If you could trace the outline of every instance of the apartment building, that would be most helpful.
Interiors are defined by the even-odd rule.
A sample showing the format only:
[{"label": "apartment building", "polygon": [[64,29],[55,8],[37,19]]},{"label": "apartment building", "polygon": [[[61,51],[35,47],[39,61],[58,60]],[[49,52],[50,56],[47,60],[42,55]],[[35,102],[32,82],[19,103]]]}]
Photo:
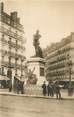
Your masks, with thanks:
[{"label": "apartment building", "polygon": [[4,9],[4,3],[1,2],[0,5],[0,75],[7,75],[7,73],[8,69],[12,70],[12,76],[18,75],[17,76],[20,78],[25,77],[25,63],[26,59],[25,54],[25,44],[26,40],[25,39],[23,26],[20,22],[20,17],[19,19],[18,15],[16,11],[15,12],[11,12],[10,15],[5,12]]},{"label": "apartment building", "polygon": [[61,40],[60,42],[54,43],[50,46],[49,46],[44,50],[44,54],[46,62],[45,69],[46,79],[49,80],[53,80],[51,81],[58,80],[62,82],[63,81],[65,82],[70,81],[74,81],[74,33],[71,33],[69,36]]}]

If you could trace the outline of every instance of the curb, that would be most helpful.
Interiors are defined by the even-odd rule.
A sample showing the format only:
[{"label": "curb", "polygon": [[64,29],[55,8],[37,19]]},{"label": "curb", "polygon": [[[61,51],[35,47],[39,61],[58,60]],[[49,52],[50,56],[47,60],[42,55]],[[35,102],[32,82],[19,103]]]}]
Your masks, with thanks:
[{"label": "curb", "polygon": [[12,96],[25,97],[34,98],[38,98],[49,99],[62,100],[74,100],[73,96],[72,98],[70,97],[71,98],[67,97],[69,98],[65,97],[61,99],[56,99],[56,97],[41,96],[31,95],[20,94],[8,93],[0,93],[0,95],[8,96]]}]

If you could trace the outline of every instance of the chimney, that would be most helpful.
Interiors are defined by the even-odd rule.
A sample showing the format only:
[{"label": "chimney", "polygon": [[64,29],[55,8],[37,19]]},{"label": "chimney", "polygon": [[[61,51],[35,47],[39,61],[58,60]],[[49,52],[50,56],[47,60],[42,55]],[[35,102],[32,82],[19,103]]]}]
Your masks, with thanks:
[{"label": "chimney", "polygon": [[0,12],[3,12],[4,8],[4,3],[2,1],[0,4]]},{"label": "chimney", "polygon": [[20,23],[20,18],[17,18],[17,23],[21,24]]},{"label": "chimney", "polygon": [[15,21],[17,21],[17,12],[11,12],[11,19]]}]

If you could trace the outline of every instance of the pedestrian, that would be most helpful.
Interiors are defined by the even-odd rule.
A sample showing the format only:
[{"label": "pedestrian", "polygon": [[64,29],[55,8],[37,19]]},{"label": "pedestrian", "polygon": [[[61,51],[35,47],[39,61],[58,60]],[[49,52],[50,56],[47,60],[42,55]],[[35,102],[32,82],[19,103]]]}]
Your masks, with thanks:
[{"label": "pedestrian", "polygon": [[21,94],[24,94],[24,82],[22,80],[20,84],[21,86]]},{"label": "pedestrian", "polygon": [[43,95],[46,96],[47,90],[46,92],[47,86],[46,87],[46,82],[45,80],[42,86],[43,90]]},{"label": "pedestrian", "polygon": [[17,81],[17,94],[19,94],[21,90],[21,83],[18,79]]},{"label": "pedestrian", "polygon": [[50,96],[53,97],[54,95],[54,88],[53,81],[50,85]]},{"label": "pedestrian", "polygon": [[9,83],[9,92],[13,91],[12,90],[12,80],[10,78]]},{"label": "pedestrian", "polygon": [[47,87],[47,91],[48,97],[50,95],[51,97],[51,88],[50,83],[49,81]]},{"label": "pedestrian", "polygon": [[55,86],[56,98],[58,99],[62,99],[61,96],[60,87],[58,82],[56,82]]}]

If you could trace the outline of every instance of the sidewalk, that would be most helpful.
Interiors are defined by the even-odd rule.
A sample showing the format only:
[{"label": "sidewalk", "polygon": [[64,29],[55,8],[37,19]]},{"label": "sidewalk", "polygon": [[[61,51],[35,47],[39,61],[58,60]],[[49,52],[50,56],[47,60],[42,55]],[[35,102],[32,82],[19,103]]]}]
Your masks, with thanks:
[{"label": "sidewalk", "polygon": [[[56,95],[54,95],[54,97],[47,96],[37,95],[33,95],[21,94],[17,94],[13,92],[8,92],[8,89],[0,89],[0,95],[5,95],[14,96],[18,96],[27,97],[38,98],[51,99],[56,99]],[[62,99],[65,100],[74,100],[74,92],[72,96],[68,96],[68,91],[66,90],[67,91],[63,90],[61,91]]]}]

